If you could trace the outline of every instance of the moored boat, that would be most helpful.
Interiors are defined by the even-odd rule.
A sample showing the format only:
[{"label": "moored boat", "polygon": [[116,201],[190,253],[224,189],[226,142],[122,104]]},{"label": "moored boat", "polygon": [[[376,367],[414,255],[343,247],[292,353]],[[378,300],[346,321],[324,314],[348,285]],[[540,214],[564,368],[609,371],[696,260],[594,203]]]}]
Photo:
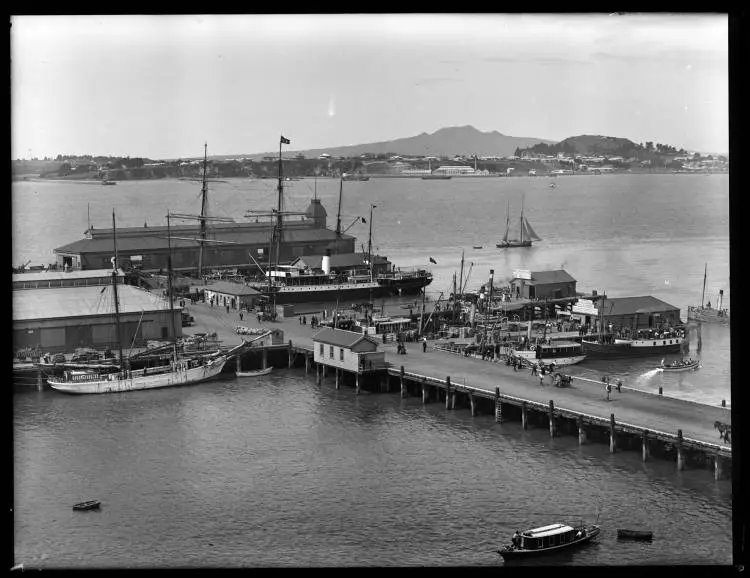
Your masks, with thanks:
[{"label": "moored boat", "polygon": [[101,504],[99,500],[90,500],[88,501],[81,502],[73,505],[73,510],[79,511],[83,511],[99,509]]},{"label": "moored boat", "polygon": [[648,541],[652,540],[653,536],[653,532],[648,530],[617,529],[617,538],[620,539],[645,540]]},{"label": "moored boat", "polygon": [[497,551],[506,560],[531,557],[559,551],[588,543],[599,535],[601,529],[596,525],[588,525],[581,524],[574,526],[561,523],[557,523],[515,533],[511,543]]},{"label": "moored boat", "polygon": [[242,371],[240,370],[236,371],[236,377],[258,377],[270,374],[274,367],[270,366],[269,367],[262,369],[251,371]]},{"label": "moored boat", "polygon": [[704,270],[704,276],[702,300],[700,306],[688,306],[687,311],[687,317],[689,321],[729,324],[729,313],[727,308],[722,308],[723,294],[723,289],[720,290],[718,296],[718,308],[712,308],[710,301],[704,306],[707,272],[707,263]]},{"label": "moored boat", "polygon": [[638,335],[634,338],[589,339],[583,338],[581,342],[583,353],[592,356],[614,357],[623,356],[643,356],[670,353],[679,353],[684,345],[688,338],[684,331],[680,329],[675,329],[662,332],[655,332],[650,336]]},{"label": "moored boat", "polygon": [[539,344],[530,349],[522,350],[514,350],[511,355],[530,363],[540,363],[544,365],[549,365],[553,364],[558,367],[576,364],[584,360],[587,356],[583,353],[582,344],[570,341],[555,341],[548,344]]},{"label": "moored boat", "polygon": [[435,173],[430,173],[432,174],[423,175],[420,177],[424,180],[447,180],[451,179],[451,175]]}]

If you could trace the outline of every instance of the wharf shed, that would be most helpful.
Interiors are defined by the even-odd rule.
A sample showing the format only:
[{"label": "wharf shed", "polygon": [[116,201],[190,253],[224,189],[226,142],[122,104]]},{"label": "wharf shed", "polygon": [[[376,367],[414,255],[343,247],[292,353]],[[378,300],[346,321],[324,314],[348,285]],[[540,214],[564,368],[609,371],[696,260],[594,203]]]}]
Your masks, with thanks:
[{"label": "wharf shed", "polygon": [[656,329],[668,326],[673,327],[681,325],[680,309],[652,296],[637,296],[639,297],[604,298],[599,301],[598,306],[604,325],[612,324],[614,330],[625,329],[635,330],[652,328]]},{"label": "wharf shed", "polygon": [[326,328],[313,335],[313,345],[314,361],[327,366],[356,373],[363,373],[385,368],[385,353],[378,350],[378,344],[376,340],[362,333],[338,329]]},{"label": "wharf shed", "polygon": [[[12,277],[12,290],[92,286],[111,285],[112,281],[112,268],[81,271],[48,271],[24,273],[15,273]],[[125,273],[119,268],[116,275],[117,284],[123,284],[125,279]]]},{"label": "wharf shed", "polygon": [[[213,223],[208,227],[207,240],[216,242],[205,243],[203,249],[203,267],[207,269],[216,268],[238,268],[257,271],[256,261],[262,264],[268,260],[270,241],[274,224],[270,219],[258,222]],[[327,251],[353,253],[355,238],[347,234],[338,235],[326,227],[327,212],[318,199],[312,199],[305,213],[298,220],[284,219],[279,261],[288,263],[298,256],[323,254]],[[167,227],[160,225],[143,227],[117,227],[117,254],[124,268],[132,267],[147,272],[167,270],[170,244]],[[54,249],[58,266],[76,269],[96,269],[109,265],[114,249],[113,230],[89,227],[82,239]],[[192,271],[198,268],[200,257],[200,228],[198,223],[171,226],[172,265],[174,271]]]},{"label": "wharf shed", "polygon": [[[106,348],[117,347],[113,286],[93,286],[19,290],[12,293],[13,303],[13,330],[14,348],[35,347],[51,352],[67,352],[79,347]],[[117,288],[120,314],[120,340],[124,346],[132,343],[136,346],[141,346],[148,340],[157,340],[182,337],[181,309],[176,307],[172,311],[172,325],[168,301],[159,296],[129,285],[122,285]]]},{"label": "wharf shed", "polygon": [[512,294],[520,298],[531,299],[558,299],[569,298],[576,299],[576,280],[565,271],[559,270],[530,272],[526,271],[514,271],[511,286]]},{"label": "wharf shed", "polygon": [[257,290],[251,287],[238,283],[223,281],[216,282],[202,287],[207,302],[214,298],[214,304],[221,307],[229,305],[230,309],[245,309],[249,310],[253,308],[261,298],[261,293]]}]

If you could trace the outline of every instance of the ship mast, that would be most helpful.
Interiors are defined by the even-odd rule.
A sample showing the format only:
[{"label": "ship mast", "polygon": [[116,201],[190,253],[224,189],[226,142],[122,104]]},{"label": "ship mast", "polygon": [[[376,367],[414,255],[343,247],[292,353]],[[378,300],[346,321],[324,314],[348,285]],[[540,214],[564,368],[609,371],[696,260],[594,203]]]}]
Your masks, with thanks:
[{"label": "ship mast", "polygon": [[115,310],[116,334],[118,344],[120,368],[123,369],[123,361],[122,340],[120,320],[119,305],[117,285],[117,273],[118,265],[117,250],[116,235],[115,212],[113,207],[112,221],[113,223],[113,239],[115,255],[112,260],[113,264],[112,278]]},{"label": "ship mast", "polygon": [[520,240],[523,244],[524,238],[524,212],[523,214],[524,206],[524,198],[522,195],[522,207],[520,217]]},{"label": "ship mast", "polygon": [[703,309],[705,296],[706,279],[707,275],[707,262],[705,265],[704,274],[703,289],[701,305],[701,309]]},{"label": "ship mast", "polygon": [[459,282],[459,289],[462,300],[463,294],[463,289],[464,283],[463,279],[464,259],[464,250],[462,250],[462,254],[460,271]]},{"label": "ship mast", "polygon": [[341,229],[341,210],[342,204],[343,182],[343,174],[340,178],[340,186],[338,206],[336,228],[335,232],[336,234],[336,250],[338,254],[338,247],[342,232]]},{"label": "ship mast", "polygon": [[208,190],[207,183],[207,143],[204,143],[204,155],[203,170],[201,194],[202,194],[200,221],[200,243],[198,274],[201,279],[202,278],[203,256],[206,237],[206,219],[205,219],[207,212],[207,194]]},{"label": "ship mast", "polygon": [[176,340],[176,332],[174,322],[173,284],[172,281],[172,260],[171,239],[170,214],[168,210],[167,217],[167,223],[168,233],[167,237],[168,241],[167,279],[167,286],[169,305],[169,322],[172,340],[173,340],[173,360],[175,364],[177,363]]},{"label": "ship mast", "polygon": [[368,243],[367,258],[370,271],[370,280],[372,283],[373,275],[373,271],[372,248],[372,221],[373,209],[378,206],[374,204],[370,204],[370,215],[369,230]]}]

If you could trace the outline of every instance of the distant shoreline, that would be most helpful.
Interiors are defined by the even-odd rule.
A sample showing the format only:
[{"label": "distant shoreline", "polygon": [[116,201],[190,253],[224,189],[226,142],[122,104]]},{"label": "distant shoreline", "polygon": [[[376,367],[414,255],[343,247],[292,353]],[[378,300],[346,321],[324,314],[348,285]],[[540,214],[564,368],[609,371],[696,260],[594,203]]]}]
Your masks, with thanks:
[{"label": "distant shoreline", "polygon": [[[508,175],[500,173],[489,175],[450,175],[452,180],[465,180],[503,178],[562,178],[574,176],[588,176],[629,175],[670,174],[691,175],[728,174],[729,170],[721,171],[678,171],[666,169],[659,170],[626,170],[603,173],[589,172],[579,172],[568,174],[539,173],[535,175],[530,175],[522,173],[517,173]],[[99,179],[81,179],[47,178],[36,176],[30,176],[19,175],[13,177],[13,182],[49,182],[94,185],[103,186]],[[376,174],[365,175],[372,179],[394,178],[401,179],[411,179],[420,180],[422,175]],[[175,180],[188,181],[195,180],[178,177],[164,177],[160,178],[134,179],[121,179],[116,182],[146,182],[166,180]],[[225,177],[222,181],[259,180],[277,180],[272,177],[259,178],[239,177]],[[314,179],[313,175],[312,176],[296,177],[291,180]],[[316,177],[321,180],[332,179],[338,179],[338,177]]]}]

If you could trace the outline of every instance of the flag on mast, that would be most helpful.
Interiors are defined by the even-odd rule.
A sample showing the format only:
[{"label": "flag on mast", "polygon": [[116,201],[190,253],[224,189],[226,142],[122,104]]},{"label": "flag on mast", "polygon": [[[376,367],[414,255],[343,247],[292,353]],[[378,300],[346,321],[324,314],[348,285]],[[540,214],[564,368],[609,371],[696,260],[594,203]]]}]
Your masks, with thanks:
[{"label": "flag on mast", "polygon": [[290,140],[286,138],[282,135],[280,140],[281,144],[290,144]]}]

